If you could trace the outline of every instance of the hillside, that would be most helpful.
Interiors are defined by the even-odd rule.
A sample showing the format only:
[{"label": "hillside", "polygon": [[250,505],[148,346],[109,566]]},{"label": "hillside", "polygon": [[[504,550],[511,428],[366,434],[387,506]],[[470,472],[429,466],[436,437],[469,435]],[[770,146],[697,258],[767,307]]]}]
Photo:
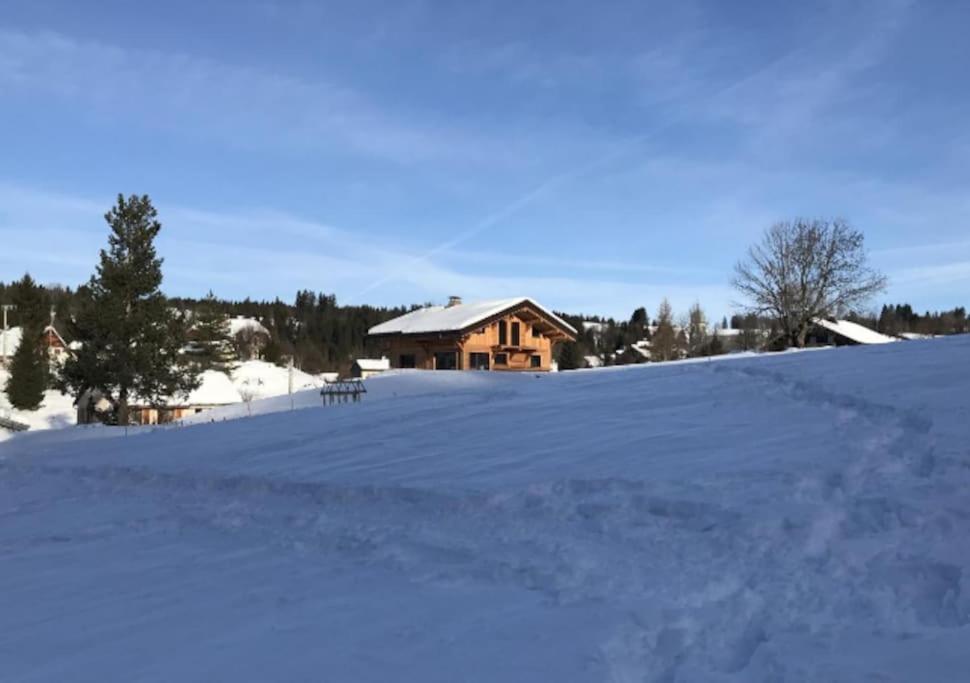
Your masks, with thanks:
[{"label": "hillside", "polygon": [[250,404],[256,417],[237,419],[241,406],[198,416],[203,425],[123,432],[100,428],[23,434],[0,444],[0,570],[5,596],[0,615],[0,656],[8,680],[279,681],[963,681],[970,666],[970,337],[544,375],[484,373],[407,373],[370,379],[364,403],[322,408],[314,391]]}]

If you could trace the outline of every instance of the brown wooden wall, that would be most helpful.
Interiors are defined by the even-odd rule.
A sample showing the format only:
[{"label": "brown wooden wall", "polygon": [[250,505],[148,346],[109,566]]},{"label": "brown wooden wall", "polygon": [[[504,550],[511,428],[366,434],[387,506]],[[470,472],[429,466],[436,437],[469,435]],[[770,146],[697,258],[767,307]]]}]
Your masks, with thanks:
[{"label": "brown wooden wall", "polygon": [[[384,340],[383,353],[390,359],[392,369],[401,367],[401,355],[414,355],[416,369],[434,369],[434,353],[439,352],[458,352],[458,370],[471,369],[471,353],[489,353],[489,369],[495,371],[547,371],[551,369],[553,342],[544,334],[534,337],[531,323],[518,317],[513,313],[503,317],[507,324],[508,333],[506,346],[499,346],[499,324],[497,320],[464,336],[453,335],[449,336],[430,335],[426,336],[393,336]],[[518,348],[511,348],[513,321],[520,324],[520,342]],[[506,354],[507,365],[495,365],[496,354]],[[534,368],[531,364],[532,356],[539,356],[539,366]]]}]

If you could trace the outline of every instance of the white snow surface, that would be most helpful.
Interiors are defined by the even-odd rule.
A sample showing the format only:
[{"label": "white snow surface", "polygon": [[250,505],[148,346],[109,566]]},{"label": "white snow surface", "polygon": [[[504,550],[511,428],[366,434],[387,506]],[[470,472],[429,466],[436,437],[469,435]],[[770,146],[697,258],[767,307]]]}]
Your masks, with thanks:
[{"label": "white snow surface", "polygon": [[511,308],[526,303],[542,312],[551,319],[575,333],[575,329],[563,320],[534,301],[526,297],[471,302],[450,306],[432,306],[421,308],[375,326],[368,331],[370,335],[391,334],[409,334],[463,330]]},{"label": "white snow surface", "polygon": [[5,351],[7,358],[11,358],[19,347],[22,337],[22,329],[19,327],[11,327],[5,330],[0,329],[0,358]]},{"label": "white snow surface", "polygon": [[[260,399],[273,397],[288,394],[290,370],[265,361],[253,360],[239,364],[232,372],[232,381],[238,391],[244,398],[249,397]],[[323,383],[319,379],[294,367],[293,372],[293,392],[317,388]]]},{"label": "white snow surface", "polygon": [[[15,681],[603,681],[966,681],[970,663],[970,336],[908,343],[545,374],[394,371],[369,380],[363,403],[321,407],[316,390],[252,403],[259,416],[177,428],[68,430],[18,435],[0,445],[0,679]],[[207,415],[244,415],[236,405]]]},{"label": "white snow surface", "polygon": [[880,333],[862,325],[846,320],[829,320],[820,318],[815,320],[816,324],[829,330],[861,344],[882,344],[894,342],[899,340],[894,338]]},{"label": "white snow surface", "polygon": [[[53,429],[76,425],[76,410],[71,397],[56,391],[47,391],[40,408],[35,411],[25,411],[14,409],[10,406],[4,391],[10,373],[5,368],[0,368],[0,415],[28,425],[31,430]],[[0,443],[13,435],[0,427]]]},{"label": "white snow surface", "polygon": [[212,370],[205,370],[199,376],[200,385],[189,394],[185,404],[198,406],[217,405],[228,405],[242,402],[242,397],[230,377],[223,372]]}]

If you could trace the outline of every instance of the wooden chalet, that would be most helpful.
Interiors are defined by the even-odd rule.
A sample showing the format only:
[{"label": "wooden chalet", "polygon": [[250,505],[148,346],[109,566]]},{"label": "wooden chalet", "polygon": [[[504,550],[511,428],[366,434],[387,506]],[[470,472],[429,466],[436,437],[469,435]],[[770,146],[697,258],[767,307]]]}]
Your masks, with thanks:
[{"label": "wooden chalet", "polygon": [[547,371],[552,370],[552,356],[555,343],[576,340],[576,329],[531,299],[520,298],[483,301],[465,304],[459,297],[451,297],[447,305],[421,308],[371,328],[368,336],[379,340],[392,368],[410,368],[438,370]]}]

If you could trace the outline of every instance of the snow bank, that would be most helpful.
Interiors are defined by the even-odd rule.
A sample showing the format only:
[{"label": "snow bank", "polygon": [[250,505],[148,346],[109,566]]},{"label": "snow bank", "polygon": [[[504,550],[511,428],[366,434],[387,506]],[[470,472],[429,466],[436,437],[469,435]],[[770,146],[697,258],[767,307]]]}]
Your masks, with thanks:
[{"label": "snow bank", "polygon": [[[31,430],[55,429],[75,425],[76,421],[76,411],[71,397],[55,391],[47,391],[41,406],[37,411],[24,411],[13,409],[9,404],[3,390],[9,376],[7,369],[0,368],[0,415],[28,425]],[[10,438],[12,434],[0,428],[0,442]]]},{"label": "snow bank", "polygon": [[252,403],[268,411],[248,419],[153,431],[77,430],[19,435],[0,446],[0,571],[5,589],[0,631],[4,675],[16,681],[184,680],[483,681],[964,681],[970,665],[970,476],[966,421],[970,406],[970,337],[703,362],[660,364],[554,374],[392,372],[369,380],[363,403],[320,407],[314,390],[291,398],[298,410],[278,412],[287,396]]}]

